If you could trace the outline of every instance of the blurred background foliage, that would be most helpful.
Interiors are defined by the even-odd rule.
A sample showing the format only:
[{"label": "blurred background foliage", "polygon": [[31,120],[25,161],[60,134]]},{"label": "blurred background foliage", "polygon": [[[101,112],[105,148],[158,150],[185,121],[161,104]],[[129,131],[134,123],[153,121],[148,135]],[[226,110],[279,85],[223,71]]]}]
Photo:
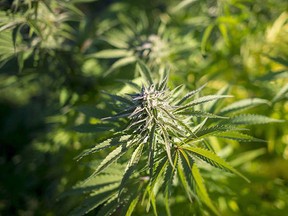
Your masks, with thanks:
[{"label": "blurred background foliage", "polygon": [[[286,215],[288,211],[288,123],[288,4],[286,0],[221,0],[217,1],[207,0],[139,0],[135,1],[129,0],[120,1],[114,0],[0,0],[0,200],[0,215],[65,215],[80,202],[78,197],[61,197],[62,193],[68,190],[78,181],[88,176],[91,171],[91,164],[84,162],[78,163],[72,159],[85,148],[94,144],[102,137],[104,131],[94,131],[93,124],[97,123],[93,116],[104,115],[96,110],[95,105],[102,106],[103,98],[99,93],[103,90],[113,93],[118,92],[125,92],[125,86],[121,80],[132,80],[139,75],[134,73],[135,62],[140,59],[144,61],[151,67],[160,71],[170,67],[170,85],[174,87],[183,83],[190,91],[208,82],[206,92],[214,93],[228,85],[233,98],[225,100],[226,104],[245,98],[264,98],[270,103],[253,108],[252,112],[287,121],[279,124],[251,127],[251,134],[258,138],[265,139],[267,143],[241,143],[219,140],[210,140],[218,153],[244,172],[250,179],[252,183],[246,184],[236,177],[228,178],[214,170],[202,170],[212,199],[224,215]],[[179,215],[179,209],[185,208],[189,212],[196,211],[193,206],[188,207],[184,196],[180,193],[171,201],[173,215]],[[90,130],[91,134],[82,134],[81,125],[86,125],[85,130]],[[136,210],[135,215],[143,215],[145,210],[140,207]]]}]

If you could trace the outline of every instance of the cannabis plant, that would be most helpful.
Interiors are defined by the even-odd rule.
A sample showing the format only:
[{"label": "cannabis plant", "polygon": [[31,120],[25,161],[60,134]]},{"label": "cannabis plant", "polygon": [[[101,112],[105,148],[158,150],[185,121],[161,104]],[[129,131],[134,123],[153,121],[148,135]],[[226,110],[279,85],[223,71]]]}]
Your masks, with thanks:
[{"label": "cannabis plant", "polygon": [[83,152],[78,158],[79,159],[109,148],[109,152],[104,159],[98,162],[92,175],[74,188],[74,193],[79,193],[89,194],[81,205],[73,211],[71,215],[81,215],[99,207],[98,215],[110,215],[116,211],[123,215],[131,215],[136,205],[146,206],[146,211],[149,211],[151,206],[155,215],[157,215],[157,200],[159,196],[164,197],[167,215],[171,215],[169,201],[173,195],[173,188],[180,185],[184,190],[188,200],[194,205],[204,203],[210,211],[219,216],[220,214],[210,198],[198,166],[203,166],[202,161],[221,169],[236,174],[248,182],[248,179],[215,153],[207,138],[212,136],[240,141],[262,141],[244,133],[242,125],[269,123],[278,121],[264,116],[247,114],[243,115],[231,115],[242,110],[267,102],[260,99],[247,99],[229,105],[219,110],[217,114],[213,113],[217,101],[232,96],[223,94],[199,96],[205,85],[181,97],[184,86],[179,86],[171,91],[167,85],[168,75],[164,75],[159,83],[153,82],[149,68],[140,62],[136,68],[145,80],[141,87],[130,83],[138,92],[122,96],[108,94],[113,100],[113,115],[102,118],[102,122],[93,126],[110,130],[107,137],[93,147]]},{"label": "cannabis plant", "polygon": [[106,72],[105,75],[107,75],[113,71],[120,68],[132,64],[134,64],[140,59],[150,66],[166,67],[168,65],[174,68],[176,56],[178,56],[185,51],[195,48],[195,40],[190,37],[180,37],[177,30],[173,28],[167,28],[167,22],[169,21],[163,18],[158,21],[152,20],[142,11],[137,10],[136,13],[125,15],[121,13],[117,14],[117,20],[119,27],[117,26],[111,28],[104,33],[99,35],[99,37],[102,41],[106,42],[111,46],[106,49],[101,50],[89,56],[93,58],[108,59],[113,62],[110,67]]},{"label": "cannabis plant", "polygon": [[72,48],[70,43],[76,40],[75,35],[75,30],[71,25],[80,21],[84,14],[72,4],[62,1],[40,1],[26,0],[24,1],[13,1],[6,11],[0,11],[0,17],[1,21],[0,26],[0,43],[1,47],[0,56],[0,61],[3,61],[3,64],[11,59],[17,57],[19,65],[19,69],[22,70],[25,62],[30,58],[35,61],[34,66],[38,64],[39,58],[48,59],[54,56],[58,52],[63,52],[70,51]]},{"label": "cannabis plant", "polygon": [[160,59],[167,55],[167,51],[168,45],[161,37],[161,29],[160,27],[157,33],[157,26],[150,23],[146,15],[142,12],[137,14],[137,21],[135,21],[131,18],[122,14],[118,14],[117,17],[121,24],[122,28],[118,29],[115,27],[109,30],[105,35],[101,36],[102,40],[103,40],[110,44],[113,48],[102,50],[91,56],[102,59],[116,59],[116,61],[114,62],[106,73],[107,75],[111,72],[116,69],[132,63],[136,63],[138,58],[143,60],[148,61],[155,63],[160,61]]}]

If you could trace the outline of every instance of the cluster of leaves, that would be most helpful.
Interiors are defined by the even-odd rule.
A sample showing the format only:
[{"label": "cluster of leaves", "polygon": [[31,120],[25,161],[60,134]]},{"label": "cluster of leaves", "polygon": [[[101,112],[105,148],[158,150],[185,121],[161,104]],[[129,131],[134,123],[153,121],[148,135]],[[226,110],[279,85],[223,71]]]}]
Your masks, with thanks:
[{"label": "cluster of leaves", "polygon": [[[247,99],[233,103],[219,110],[217,114],[213,113],[217,108],[216,102],[220,99],[231,97],[224,92],[220,94],[196,97],[204,87],[203,86],[181,97],[184,86],[179,86],[172,90],[167,87],[167,74],[158,84],[152,81],[150,69],[140,62],[137,67],[145,82],[141,88],[136,85],[132,85],[138,89],[138,93],[130,94],[126,96],[109,95],[114,101],[114,111],[117,113],[110,117],[102,118],[102,122],[94,127],[105,127],[114,133],[92,148],[85,151],[80,155],[78,159],[108,148],[112,149],[99,164],[94,172],[87,180],[75,187],[75,191],[90,194],[81,206],[75,209],[72,215],[82,215],[104,204],[97,215],[110,215],[120,208],[122,215],[131,215],[134,209],[138,203],[146,204],[146,210],[149,211],[151,204],[155,215],[158,215],[156,205],[157,195],[161,193],[164,198],[167,214],[171,215],[169,208],[169,198],[173,196],[172,189],[176,182],[184,189],[190,202],[203,202],[215,214],[220,215],[209,196],[198,167],[199,161],[204,161],[213,166],[230,172],[240,176],[249,182],[248,179],[217,155],[207,140],[211,136],[247,142],[263,141],[243,133],[242,125],[247,125],[277,122],[280,121],[259,115],[248,114],[242,115],[234,115],[239,111],[262,104],[266,104],[267,100],[259,99]],[[119,169],[115,177],[113,172],[105,171],[114,163],[119,160],[126,164],[121,173]],[[121,160],[124,154],[128,154],[129,160]],[[103,179],[110,179],[104,183]]]},{"label": "cluster of leaves", "polygon": [[0,26],[1,38],[1,51],[0,56],[1,61],[6,62],[15,56],[15,53],[18,57],[19,69],[22,70],[25,62],[31,55],[38,56],[49,56],[53,55],[53,50],[60,49],[64,51],[69,49],[69,44],[66,42],[75,40],[75,34],[74,29],[67,22],[80,21],[82,13],[75,6],[59,1],[33,1],[29,0],[23,2],[17,1],[13,2],[11,7],[5,11],[1,11],[0,16],[2,21]]},{"label": "cluster of leaves", "polygon": [[[77,215],[96,209],[90,214],[119,213],[141,215],[146,214],[179,215],[179,209],[185,208],[188,214],[206,214],[203,204],[216,213],[214,203],[223,215],[285,214],[287,210],[287,167],[288,149],[287,128],[281,124],[261,125],[279,119],[288,119],[287,86],[287,0],[250,1],[242,0],[225,1],[165,0],[114,1],[100,0],[20,0],[0,0],[0,111],[1,115],[0,140],[0,168],[7,174],[0,177],[0,214],[7,215],[39,214],[66,215],[72,207],[79,206],[73,213]],[[221,172],[213,166],[236,172],[219,156],[245,172],[253,184],[244,184],[241,178],[229,178],[229,172]],[[70,193],[77,194],[55,204],[56,196],[86,176],[92,170],[97,171],[89,179],[79,183]],[[71,158],[89,146],[96,146],[87,150],[80,156],[89,166],[71,163]],[[112,98],[103,98],[98,94],[100,89],[111,93],[120,92],[124,96],[107,94]],[[169,89],[166,76],[156,77],[170,67]],[[244,125],[249,125],[252,134],[260,140],[245,133]],[[145,64],[153,71],[152,77],[161,82],[153,83]],[[234,97],[229,97],[225,87],[215,95],[216,91],[226,85],[230,86],[229,91]],[[252,108],[252,112],[270,117],[248,114],[248,108]],[[202,177],[208,187],[201,186]],[[80,112],[70,109],[76,105]],[[197,166],[202,174],[197,176]],[[71,131],[71,124],[78,133]],[[195,204],[187,205],[188,199]],[[212,164],[208,167],[202,160]],[[95,161],[95,157],[105,159]],[[82,197],[85,201],[80,204]]]}]

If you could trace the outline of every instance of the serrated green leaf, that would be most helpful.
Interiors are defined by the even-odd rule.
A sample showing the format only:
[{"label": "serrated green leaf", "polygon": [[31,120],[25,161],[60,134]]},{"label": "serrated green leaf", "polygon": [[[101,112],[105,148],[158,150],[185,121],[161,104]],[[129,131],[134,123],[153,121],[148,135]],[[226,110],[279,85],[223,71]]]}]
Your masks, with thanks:
[{"label": "serrated green leaf", "polygon": [[158,117],[158,121],[160,119],[164,122],[167,129],[167,133],[169,131],[173,132],[174,135],[179,136],[185,137],[186,135],[186,133],[191,133],[191,132],[190,128],[172,113],[161,107],[158,108],[163,111],[167,114],[168,118],[164,117],[166,116],[160,117]]},{"label": "serrated green leaf", "polygon": [[104,192],[98,193],[95,195],[93,195],[85,200],[85,201],[70,213],[69,215],[73,216],[77,216],[86,214],[92,210],[96,208],[107,201],[110,197],[114,195],[114,194],[117,190],[117,188],[115,188]]},{"label": "serrated green leaf", "polygon": [[184,137],[186,136],[186,132],[188,131],[184,131],[183,128],[182,128],[178,125],[174,123],[176,122],[171,122],[166,119],[161,120],[165,122],[165,126],[167,127],[167,131],[172,133],[168,133],[176,137]]},{"label": "serrated green leaf", "polygon": [[224,115],[237,112],[238,111],[240,111],[254,107],[258,105],[265,104],[269,105],[270,104],[268,100],[258,98],[254,98],[252,99],[244,99],[233,103],[227,106],[220,110],[219,115]]},{"label": "serrated green leaf", "polygon": [[110,196],[112,197],[108,200],[107,201],[101,208],[97,213],[96,215],[99,216],[111,216],[121,205],[123,201],[122,202],[118,201],[118,196],[117,192],[114,196]]},{"label": "serrated green leaf", "polygon": [[170,96],[169,98],[170,104],[176,105],[178,103],[179,99],[180,96],[185,89],[185,85],[181,84],[183,85],[180,85],[176,87],[170,91]]},{"label": "serrated green leaf", "polygon": [[127,182],[130,177],[135,169],[141,157],[143,148],[144,147],[144,143],[141,143],[135,150],[132,154],[131,158],[128,163],[125,170],[119,189],[119,198],[121,195],[122,191],[126,185]]},{"label": "serrated green leaf", "polygon": [[185,115],[193,117],[197,117],[212,118],[220,118],[218,119],[228,118],[228,117],[217,115],[211,113],[195,110],[197,111],[191,110],[192,111],[188,110],[183,111],[177,112],[178,115]]},{"label": "serrated green leaf", "polygon": [[252,114],[242,114],[244,115],[239,115],[232,118],[228,120],[227,121],[228,124],[241,125],[250,125],[259,124],[276,123],[282,122],[284,121],[275,119],[260,115]]},{"label": "serrated green leaf", "polygon": [[177,173],[178,175],[181,183],[184,188],[185,191],[187,195],[190,202],[192,202],[192,199],[190,195],[190,189],[187,182],[189,180],[187,180],[183,170],[184,170],[183,163],[183,161],[180,156],[179,158]]},{"label": "serrated green leaf", "polygon": [[141,88],[135,83],[129,80],[119,79],[116,80],[118,81],[125,84],[126,85],[130,87],[134,90],[138,92],[142,91],[141,90]]},{"label": "serrated green leaf", "polygon": [[122,144],[126,143],[130,140],[131,136],[129,135],[123,135],[125,136],[118,135],[117,137],[117,134],[114,138],[110,138],[105,140],[102,142],[98,144],[94,147],[83,151],[76,159],[79,160],[84,157],[90,154],[92,154],[104,149],[108,148]]},{"label": "serrated green leaf", "polygon": [[102,186],[118,183],[118,185],[120,184],[122,177],[122,172],[121,175],[117,174],[104,174],[93,176],[88,182],[86,181],[85,180],[77,184],[73,189],[83,189],[89,187],[94,187],[99,186],[104,187]]},{"label": "serrated green leaf", "polygon": [[192,101],[185,105],[179,107],[175,109],[176,112],[181,111],[183,110],[192,108],[194,106],[205,103],[215,100],[219,100],[219,99],[231,97],[230,95],[207,95],[209,96],[204,96],[196,99]]},{"label": "serrated green leaf", "polygon": [[104,174],[106,175],[97,176],[93,177],[89,182],[85,181],[85,180],[79,183],[70,190],[69,190],[65,192],[58,198],[59,200],[64,198],[65,197],[73,195],[77,195],[77,196],[85,194],[90,193],[93,191],[101,189],[105,187],[106,189],[109,188],[109,185],[113,187],[118,187],[120,184],[122,177],[121,175],[116,175]]},{"label": "serrated green leaf", "polygon": [[160,182],[163,178],[165,172],[166,173],[167,168],[169,164],[168,158],[167,157],[163,158],[159,163],[158,161],[155,171],[153,173],[153,177],[151,179],[151,188],[153,191],[154,186],[160,183]]},{"label": "serrated green leaf", "polygon": [[[118,159],[127,152],[128,149],[127,146],[123,145],[121,145],[109,153],[96,169],[92,175],[91,176],[97,175],[99,173]],[[90,181],[90,178],[89,179]]]},{"label": "serrated green leaf", "polygon": [[171,156],[175,159],[174,160],[173,164],[169,163],[169,159],[168,162],[167,169],[164,170],[164,176],[163,180],[164,190],[165,193],[170,191],[171,188],[174,175],[177,169],[178,161],[178,153],[177,155],[175,151],[174,154]]},{"label": "serrated green leaf", "polygon": [[150,179],[152,178],[153,174],[154,162],[155,146],[155,133],[156,125],[155,123],[152,127],[152,129],[150,130],[148,142],[149,144],[148,154],[149,168],[149,173]]},{"label": "serrated green leaf", "polygon": [[[108,36],[102,38],[102,40],[103,40],[115,47],[121,49],[128,49],[129,47],[129,46],[126,41],[126,38],[122,38],[123,35],[124,34],[119,31],[114,30],[109,33],[108,32]],[[121,36],[117,38],[116,38],[115,35]]]},{"label": "serrated green leaf", "polygon": [[[206,111],[210,113],[216,113],[217,111],[218,106],[219,108],[219,102],[217,100],[213,100],[215,101],[212,101],[208,104],[207,105],[205,108]],[[229,90],[229,85],[227,85],[223,87],[215,94],[218,95],[224,95],[228,94]]]},{"label": "serrated green leaf", "polygon": [[196,147],[184,146],[182,148],[189,151],[194,155],[210,164],[215,167],[223,169],[227,171],[229,171],[241,177],[248,182],[250,182],[249,180],[234,168],[229,164],[221,158],[212,152],[208,150]]},{"label": "serrated green leaf", "polygon": [[[158,216],[157,208],[156,203],[156,199],[154,193],[150,188],[149,186],[147,187],[148,191],[149,199],[148,203],[151,203],[152,205],[153,211],[155,216]],[[146,210],[148,212],[147,210],[149,210],[149,206],[148,204]]]},{"label": "serrated green leaf", "polygon": [[166,71],[165,69],[163,76],[165,76],[161,78],[161,82],[158,83],[157,88],[158,91],[165,91],[165,90],[167,87],[168,77],[169,71]]},{"label": "serrated green leaf", "polygon": [[138,61],[136,66],[136,70],[139,71],[140,74],[142,78],[146,81],[149,86],[153,84],[153,81],[151,76],[151,72],[150,70],[143,62],[139,61]]},{"label": "serrated green leaf", "polygon": [[[115,164],[111,164],[111,166],[104,168],[106,169],[101,172],[104,173],[100,175],[107,174],[121,175],[122,178],[122,176],[126,166],[124,165],[126,164],[113,163]],[[94,169],[96,167],[94,166],[90,168]],[[100,162],[96,164],[98,165],[97,166],[101,163]]]},{"label": "serrated green leaf", "polygon": [[173,166],[173,163],[171,153],[171,149],[170,145],[171,143],[169,141],[169,135],[165,127],[166,126],[161,125],[161,128],[164,139],[165,149],[169,160],[171,165]]},{"label": "serrated green leaf", "polygon": [[131,200],[133,201],[130,201],[130,204],[127,211],[126,210],[125,216],[131,216],[136,206],[139,201],[139,197],[138,195],[136,196]]},{"label": "serrated green leaf", "polygon": [[234,126],[227,125],[223,124],[213,126],[205,128],[204,126],[207,119],[205,119],[202,123],[196,126],[193,131],[193,134],[185,139],[180,143],[186,143],[198,141],[204,138],[211,136],[215,136],[215,134],[219,134],[218,133],[232,130],[236,130],[238,129]]},{"label": "serrated green leaf", "polygon": [[203,90],[203,88],[207,85],[205,84],[203,85],[199,88],[186,94],[176,105],[177,106],[179,106],[183,103],[188,100],[192,97],[196,95],[196,94],[202,90]]},{"label": "serrated green leaf", "polygon": [[[193,194],[193,189],[194,187],[192,181],[192,175],[191,168],[194,161],[190,161],[187,155],[184,151],[180,150],[179,153],[179,157],[178,168],[177,166],[178,175],[186,193],[191,203],[193,202],[193,198],[196,198],[195,194]],[[191,163],[189,162],[193,162]]]},{"label": "serrated green leaf", "polygon": [[223,138],[235,140],[245,142],[265,142],[264,140],[258,139],[246,134],[241,133],[236,131],[229,131],[225,132],[221,132],[214,135],[217,137],[221,137]]},{"label": "serrated green leaf", "polygon": [[[138,107],[133,105],[134,106],[131,106],[122,112],[118,112],[118,113],[112,116],[107,117],[100,119],[103,121],[111,121],[122,118],[129,117],[130,117],[132,112]],[[133,126],[137,125],[139,121],[140,122],[142,121],[140,120],[137,122],[133,122],[133,123],[129,125],[127,129],[131,128]]]},{"label": "serrated green leaf", "polygon": [[244,152],[238,155],[238,157],[232,161],[230,161],[230,164],[234,166],[238,166],[243,164],[244,166],[247,162],[248,161],[253,161],[258,157],[265,154],[267,150],[265,149],[267,148],[262,148],[254,150]]},{"label": "serrated green leaf", "polygon": [[[193,134],[191,136],[192,138],[196,138],[199,137],[199,133],[197,136],[196,133],[198,133],[200,131],[206,130],[204,129],[203,129],[208,119],[209,118],[205,118],[202,122],[195,126],[192,131],[193,131]],[[189,136],[188,138],[190,138]]]},{"label": "serrated green leaf", "polygon": [[105,72],[103,76],[107,76],[112,72],[117,69],[136,62],[137,58],[133,56],[127,56],[129,57],[122,58],[114,62],[110,68]]},{"label": "serrated green leaf", "polygon": [[220,214],[219,212],[213,204],[209,196],[206,188],[201,175],[195,162],[194,164],[193,162],[191,170],[193,177],[194,180],[197,186],[199,193],[199,195],[202,201],[211,209],[213,213],[219,216],[220,216]]},{"label": "serrated green leaf", "polygon": [[117,95],[106,93],[108,92],[102,92],[102,93],[107,95],[112,99],[116,101],[118,101],[125,104],[130,105],[132,105],[133,107],[134,104],[128,97],[124,96]]}]

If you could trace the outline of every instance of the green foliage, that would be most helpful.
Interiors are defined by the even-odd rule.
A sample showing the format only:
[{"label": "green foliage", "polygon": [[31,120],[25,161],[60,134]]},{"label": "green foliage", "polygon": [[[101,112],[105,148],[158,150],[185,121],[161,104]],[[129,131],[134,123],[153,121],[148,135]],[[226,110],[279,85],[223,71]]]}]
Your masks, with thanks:
[{"label": "green foliage", "polygon": [[[68,24],[68,22],[80,20],[82,15],[81,11],[72,5],[57,1],[40,1],[34,2],[29,0],[24,2],[16,1],[14,3],[10,10],[2,11],[0,15],[2,21],[0,27],[2,46],[7,48],[2,50],[0,54],[1,58],[1,61],[7,61],[12,58],[17,54],[21,71],[23,68],[24,62],[32,55],[51,55],[55,49],[61,49],[64,51],[70,48],[66,41],[75,41],[75,32],[71,25]],[[9,47],[14,49],[8,49]]]},{"label": "green foliage", "polygon": [[[287,0],[248,1],[244,0],[217,1],[171,0],[106,1],[102,0],[0,0],[0,169],[4,174],[0,176],[0,215],[147,215],[279,215],[286,215],[288,207],[287,190],[288,129],[287,124],[288,116],[287,89],[288,29]],[[251,183],[247,183],[242,179],[249,179]]]},{"label": "green foliage", "polygon": [[[98,197],[97,190],[91,190],[89,199],[85,199],[77,214],[83,214],[92,210],[111,197],[118,200],[118,206],[122,205],[131,207],[123,207],[121,215],[131,214],[139,201],[146,203],[146,211],[151,204],[154,212],[157,216],[157,198],[161,193],[166,197],[165,206],[169,209],[169,197],[173,195],[171,188],[176,186],[173,181],[180,181],[190,201],[203,202],[215,215],[220,215],[209,196],[197,164],[200,159],[213,166],[235,174],[249,182],[249,180],[221,158],[210,147],[208,138],[212,136],[220,137],[242,141],[257,141],[259,140],[241,132],[240,125],[258,124],[280,122],[278,120],[259,115],[246,114],[229,117],[215,116],[204,109],[207,103],[230,97],[229,95],[217,95],[199,96],[203,86],[181,97],[174,97],[175,90],[170,90],[167,85],[168,75],[164,74],[163,78],[159,83],[154,83],[149,68],[140,62],[136,68],[142,76],[144,83],[139,93],[127,93],[126,96],[110,95],[116,113],[112,116],[101,119],[104,125],[108,122],[113,132],[112,137],[108,137],[102,142],[83,152],[79,159],[107,148],[111,149],[107,156],[102,160],[93,173],[87,180],[88,184],[117,161],[126,164],[119,185],[113,185],[112,192],[109,187],[103,187],[105,193],[101,191],[101,197]],[[261,99],[250,100],[246,99],[227,106],[222,111],[231,113],[268,102]],[[107,201],[106,205],[108,212],[100,210],[101,214],[107,215],[116,203]],[[137,193],[134,187],[129,187],[136,184]],[[193,115],[195,112],[202,115]],[[135,194],[131,200],[131,194]],[[130,155],[123,158],[125,154]],[[143,183],[141,179],[146,179]],[[95,191],[97,196],[94,198]]]}]

